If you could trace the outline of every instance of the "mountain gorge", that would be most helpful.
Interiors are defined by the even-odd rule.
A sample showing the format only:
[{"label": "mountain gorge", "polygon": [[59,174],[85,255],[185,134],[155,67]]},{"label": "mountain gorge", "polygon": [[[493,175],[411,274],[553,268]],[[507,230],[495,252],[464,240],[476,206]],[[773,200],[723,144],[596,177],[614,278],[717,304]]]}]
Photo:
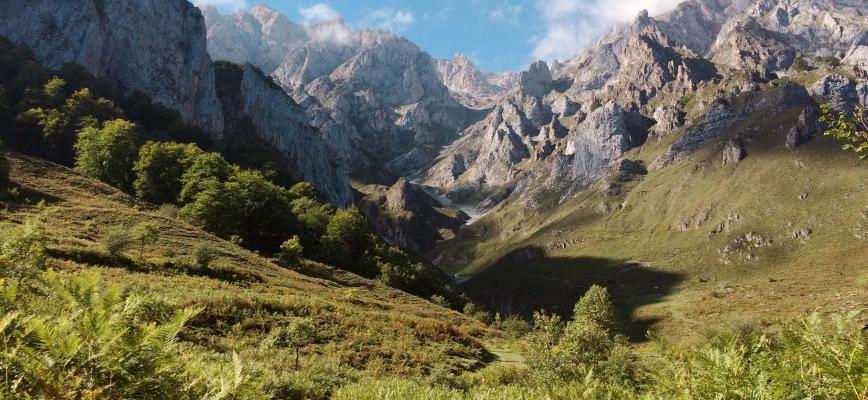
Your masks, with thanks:
[{"label": "mountain gorge", "polygon": [[[863,399],[868,382],[850,380],[868,369],[863,334],[816,333],[811,321],[787,324],[807,311],[849,316],[851,326],[864,326],[868,304],[868,172],[855,139],[842,151],[841,126],[857,131],[868,100],[868,5],[862,0],[687,0],[656,16],[645,11],[614,27],[567,60],[532,61],[520,72],[485,73],[463,52],[440,60],[398,33],[352,25],[338,17],[313,23],[294,21],[263,3],[225,15],[214,5],[195,6],[186,0],[11,0],[0,14],[0,132],[11,152],[0,161],[0,201],[0,279],[38,282],[23,289],[52,306],[82,300],[73,292],[106,285],[81,282],[49,294],[54,269],[65,278],[100,270],[104,280],[148,297],[120,320],[137,324],[127,342],[158,326],[175,353],[193,358],[200,374],[164,381],[189,391],[191,398],[267,398],[418,398],[431,389],[431,398],[792,398],[781,394],[798,387],[800,398]],[[715,377],[728,361],[749,359],[732,379],[711,388],[682,381],[696,367]],[[850,354],[850,368],[808,363],[807,342],[827,347],[815,353]],[[15,287],[0,294],[0,335],[16,328]],[[14,255],[39,268],[25,279],[8,272]],[[21,342],[30,347],[44,317],[27,318]],[[88,150],[97,155],[125,157],[116,169],[105,160],[82,167]],[[41,243],[37,263],[16,250],[18,235],[26,244]],[[158,325],[183,310],[177,330]],[[707,341],[710,330],[731,329],[733,335]],[[127,231],[126,251],[109,249]],[[115,393],[112,384],[85,393]],[[21,304],[40,310],[34,296]]]}]

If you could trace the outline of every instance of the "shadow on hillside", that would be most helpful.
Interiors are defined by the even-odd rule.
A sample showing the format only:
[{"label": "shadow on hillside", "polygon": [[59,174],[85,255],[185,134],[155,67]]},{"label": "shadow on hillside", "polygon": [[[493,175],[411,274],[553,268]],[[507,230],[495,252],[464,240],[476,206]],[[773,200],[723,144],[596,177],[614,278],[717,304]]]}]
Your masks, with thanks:
[{"label": "shadow on hillside", "polygon": [[[474,302],[502,314],[518,314],[528,318],[537,310],[560,314],[566,318],[571,317],[573,306],[592,284],[606,287],[614,297],[624,315],[632,316],[637,307],[655,303],[671,292],[675,284],[682,280],[682,275],[663,271],[644,265],[603,258],[585,257],[547,257],[541,248],[529,246],[514,251],[503,257],[486,270],[461,286]],[[659,320],[655,318],[642,319],[626,318],[625,333],[634,341],[645,341],[647,330]]]}]

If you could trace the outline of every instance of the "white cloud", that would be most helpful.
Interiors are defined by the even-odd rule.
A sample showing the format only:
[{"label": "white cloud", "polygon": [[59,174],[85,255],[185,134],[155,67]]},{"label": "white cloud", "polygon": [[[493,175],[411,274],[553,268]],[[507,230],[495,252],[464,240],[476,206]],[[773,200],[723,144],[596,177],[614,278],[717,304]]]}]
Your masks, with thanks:
[{"label": "white cloud", "polygon": [[683,0],[622,0],[618,1],[604,0],[536,0],[537,8],[540,12],[546,27],[545,33],[534,41],[535,47],[531,55],[536,59],[566,59],[576,54],[578,50],[590,43],[615,24],[633,20],[640,10],[647,9],[652,16],[667,11]]},{"label": "white cloud", "polygon": [[318,3],[308,7],[302,7],[299,11],[305,24],[314,24],[337,19],[342,17],[338,11],[327,4],[323,3]]},{"label": "white cloud", "polygon": [[415,20],[413,14],[409,11],[397,10],[389,8],[383,8],[369,12],[363,20],[364,25],[383,29],[395,32],[401,32],[407,29]]},{"label": "white cloud", "polygon": [[523,9],[522,5],[511,5],[507,4],[493,9],[489,12],[489,18],[495,21],[517,25],[520,24],[520,19]]},{"label": "white cloud", "polygon": [[235,10],[240,9],[244,9],[248,8],[248,3],[244,0],[195,0],[193,4],[200,8],[205,6],[212,5],[224,10],[228,9]]}]

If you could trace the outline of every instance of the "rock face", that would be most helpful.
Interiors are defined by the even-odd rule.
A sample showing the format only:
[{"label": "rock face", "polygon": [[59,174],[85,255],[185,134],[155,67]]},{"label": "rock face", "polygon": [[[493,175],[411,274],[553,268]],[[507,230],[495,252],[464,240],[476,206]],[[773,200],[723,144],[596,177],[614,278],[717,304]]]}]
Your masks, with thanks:
[{"label": "rock face", "polygon": [[205,24],[198,9],[185,0],[155,0],[146,2],[131,0],[15,0],[4,2],[0,20],[0,34],[17,43],[23,43],[31,47],[39,60],[49,67],[56,68],[66,63],[80,64],[94,75],[114,83],[119,93],[124,94],[140,91],[148,95],[155,101],[179,112],[186,122],[200,127],[219,136],[223,129],[221,106],[216,94],[213,66],[206,50]]},{"label": "rock face", "polygon": [[819,134],[820,130],[818,121],[819,115],[819,111],[815,106],[811,105],[803,109],[796,124],[788,131],[785,145],[788,149],[792,149],[808,142],[813,137]]},{"label": "rock face", "polygon": [[444,85],[460,100],[467,98],[491,98],[502,94],[514,88],[517,83],[518,75],[514,73],[483,73],[462,53],[458,53],[450,59],[436,59],[436,69]]},{"label": "rock face", "polygon": [[340,19],[304,26],[291,23],[286,17],[264,6],[257,6],[249,13],[241,11],[229,17],[208,13],[210,50],[217,57],[225,57],[237,62],[244,57],[269,75],[304,108],[314,126],[326,133],[333,151],[346,160],[351,175],[367,181],[382,182],[393,180],[396,175],[409,175],[435,157],[438,149],[454,140],[457,133],[466,127],[471,111],[455,100],[441,81],[433,59],[408,40],[386,31],[365,29],[353,31]]},{"label": "rock face", "polygon": [[840,112],[844,112],[848,114],[852,113],[855,108],[861,104],[865,105],[865,84],[861,85],[858,90],[855,82],[841,75],[833,74],[824,77],[814,85],[810,89],[811,94],[820,98],[824,101],[829,103],[831,107]]},{"label": "rock face", "polygon": [[688,48],[676,45],[656,27],[648,27],[638,34],[629,38],[623,48],[621,57],[622,63],[619,71],[609,83],[615,97],[623,104],[636,103],[642,106],[668,84],[672,83],[669,88],[673,92],[681,95],[694,91],[699,82],[713,78],[716,74],[716,69],[713,64],[699,57]]},{"label": "rock face", "polygon": [[[353,200],[346,167],[343,159],[335,154],[327,144],[321,132],[310,125],[303,108],[287,95],[257,68],[248,63],[244,67],[226,63],[218,65],[219,92],[224,105],[227,126],[230,131],[255,134],[282,154],[285,168],[295,179],[308,181],[334,205],[340,207],[349,207]],[[238,128],[244,124],[253,125],[253,133]]]},{"label": "rock face", "polygon": [[437,209],[440,205],[423,190],[411,183],[405,178],[401,178],[390,187],[374,185],[361,189],[364,193],[357,202],[361,211],[371,222],[376,233],[392,245],[397,246],[423,257],[441,240],[448,238],[463,224],[468,217],[460,212],[456,215],[447,215]]},{"label": "rock face", "polygon": [[724,166],[730,165],[734,165],[738,163],[746,157],[746,152],[744,149],[743,144],[740,139],[735,138],[728,141],[724,147],[722,158],[722,162]]}]

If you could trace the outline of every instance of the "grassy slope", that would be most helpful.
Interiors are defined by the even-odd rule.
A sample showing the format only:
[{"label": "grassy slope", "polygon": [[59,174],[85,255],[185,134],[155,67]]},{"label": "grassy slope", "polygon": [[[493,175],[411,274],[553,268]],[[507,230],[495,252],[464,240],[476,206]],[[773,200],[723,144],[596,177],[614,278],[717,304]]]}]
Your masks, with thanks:
[{"label": "grassy slope", "polygon": [[[632,316],[631,333],[638,338],[649,327],[674,340],[693,339],[706,328],[749,321],[767,324],[815,308],[831,311],[865,309],[868,296],[868,165],[840,149],[840,144],[824,136],[792,151],[784,149],[785,134],[797,119],[799,110],[793,109],[776,116],[758,112],[682,162],[648,174],[644,179],[626,184],[620,197],[607,197],[595,186],[558,205],[556,199],[538,199],[540,207],[531,211],[520,201],[511,201],[459,234],[457,239],[440,250],[467,254],[471,264],[446,266],[450,272],[480,275],[467,286],[479,301],[495,304],[506,311],[516,303],[527,301],[562,312],[592,283],[608,285]],[[718,250],[751,231],[773,240],[771,247],[748,249],[724,261]],[[721,153],[725,141],[736,134],[746,141],[747,158],[735,166],[722,166]],[[626,157],[650,164],[680,133],[675,133],[631,151]],[[736,213],[740,217],[722,232],[712,236],[711,230]],[[811,228],[811,239],[792,238],[793,231]],[[640,260],[648,265],[624,268],[627,260]],[[546,248],[544,257],[523,249]],[[613,211],[600,213],[603,202]]]},{"label": "grassy slope", "polygon": [[[107,281],[122,284],[130,290],[147,293],[154,303],[169,307],[196,306],[205,308],[180,335],[191,348],[223,359],[234,351],[254,370],[277,372],[292,369],[294,361],[292,349],[265,349],[260,345],[273,326],[296,316],[309,316],[316,322],[319,337],[317,343],[304,351],[305,365],[331,370],[353,370],[369,368],[388,373],[413,374],[433,369],[461,370],[475,367],[491,356],[482,348],[481,341],[492,333],[484,326],[457,313],[375,282],[308,261],[300,269],[304,274],[281,268],[259,256],[189,225],[156,212],[137,209],[131,198],[108,186],[51,163],[11,154],[12,178],[19,193],[0,215],[0,228],[7,228],[34,215],[48,213],[45,221],[51,240],[52,266],[62,271],[99,270]],[[131,248],[124,260],[113,260],[100,248],[100,238],[114,226],[128,227],[145,220],[158,222],[161,226],[159,244],[145,247],[144,260],[140,260],[138,246]],[[213,246],[219,256],[206,271],[187,267],[192,249],[203,242]],[[36,205],[42,200],[45,207]]]}]

